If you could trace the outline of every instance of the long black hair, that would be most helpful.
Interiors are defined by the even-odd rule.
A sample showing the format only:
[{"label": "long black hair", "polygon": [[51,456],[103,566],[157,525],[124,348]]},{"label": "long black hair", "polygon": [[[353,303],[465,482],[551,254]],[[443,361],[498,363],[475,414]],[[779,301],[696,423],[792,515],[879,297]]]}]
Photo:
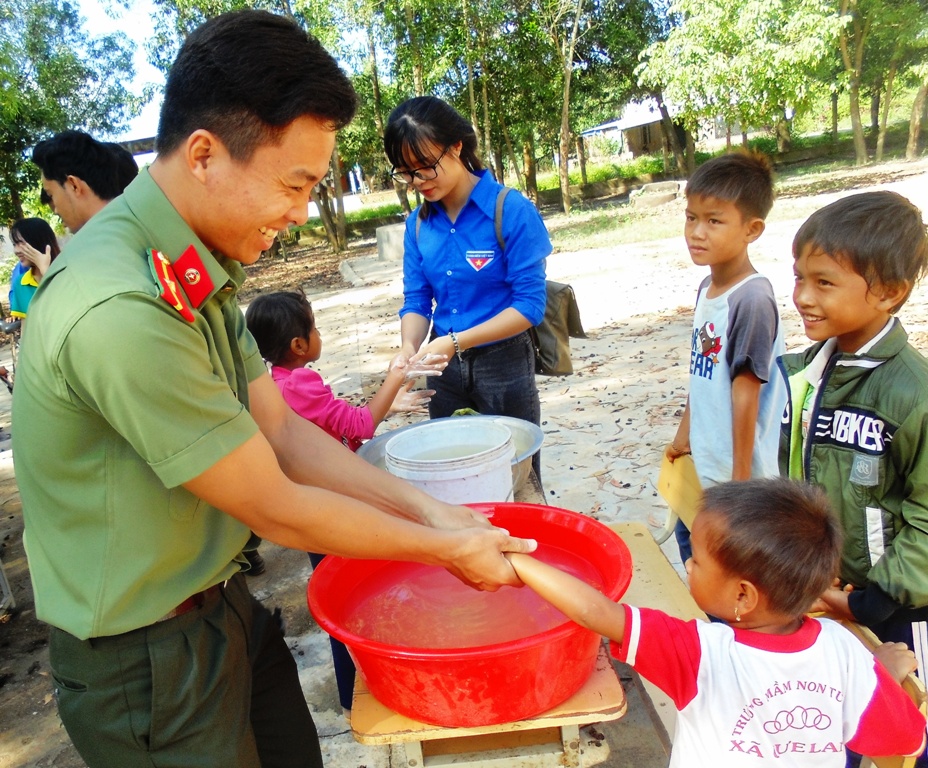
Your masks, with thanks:
[{"label": "long black hair", "polygon": [[25,218],[16,221],[10,228],[10,238],[13,243],[24,242],[41,252],[45,252],[47,247],[51,247],[51,258],[52,262],[59,254],[60,248],[56,236],[50,225],[42,218]]},{"label": "long black hair", "polygon": [[[471,123],[446,102],[434,96],[421,96],[404,101],[390,113],[384,136],[384,148],[388,159],[394,168],[406,166],[411,158],[424,167],[438,161],[434,148],[439,147],[439,154],[460,141],[462,146],[459,160],[471,172],[480,170],[484,167],[478,154],[476,133]],[[423,219],[429,215],[429,205],[427,200],[422,206],[420,215]]]}]

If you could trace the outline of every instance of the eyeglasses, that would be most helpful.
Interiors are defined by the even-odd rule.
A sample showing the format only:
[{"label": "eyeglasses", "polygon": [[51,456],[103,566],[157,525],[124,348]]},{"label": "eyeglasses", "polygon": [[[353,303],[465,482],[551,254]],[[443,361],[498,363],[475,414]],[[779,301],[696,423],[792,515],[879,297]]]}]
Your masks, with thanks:
[{"label": "eyeglasses", "polygon": [[424,181],[435,179],[438,174],[438,167],[449,148],[446,148],[441,154],[435,163],[420,168],[407,171],[396,171],[394,168],[391,172],[392,179],[408,185],[412,184],[414,179],[418,179]]}]

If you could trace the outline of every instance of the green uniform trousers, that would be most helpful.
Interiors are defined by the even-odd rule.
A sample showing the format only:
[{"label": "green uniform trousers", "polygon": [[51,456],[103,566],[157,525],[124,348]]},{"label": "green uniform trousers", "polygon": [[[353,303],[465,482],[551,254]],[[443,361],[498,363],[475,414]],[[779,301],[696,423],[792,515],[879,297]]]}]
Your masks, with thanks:
[{"label": "green uniform trousers", "polygon": [[60,716],[80,755],[93,768],[323,768],[316,731],[300,686],[296,666],[276,618],[249,594],[243,575],[237,575],[200,607],[175,618],[120,635],[83,641],[53,627],[50,642],[50,658]]}]

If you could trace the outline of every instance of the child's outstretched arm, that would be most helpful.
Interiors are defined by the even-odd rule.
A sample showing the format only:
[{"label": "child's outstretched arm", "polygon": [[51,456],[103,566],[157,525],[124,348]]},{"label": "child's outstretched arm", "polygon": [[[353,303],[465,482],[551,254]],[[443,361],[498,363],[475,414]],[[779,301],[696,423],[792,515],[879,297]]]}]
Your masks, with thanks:
[{"label": "child's outstretched arm", "polygon": [[625,610],[623,605],[614,602],[600,592],[576,577],[547,564],[531,556],[514,553],[506,553],[516,573],[525,584],[576,623],[621,644],[624,638],[625,626]]},{"label": "child's outstretched arm", "polygon": [[428,375],[439,375],[447,365],[447,356],[434,356],[430,359],[421,361],[415,364],[391,364],[384,382],[368,404],[368,408],[371,414],[375,428],[389,413],[394,402],[407,380],[412,380],[416,377]]}]

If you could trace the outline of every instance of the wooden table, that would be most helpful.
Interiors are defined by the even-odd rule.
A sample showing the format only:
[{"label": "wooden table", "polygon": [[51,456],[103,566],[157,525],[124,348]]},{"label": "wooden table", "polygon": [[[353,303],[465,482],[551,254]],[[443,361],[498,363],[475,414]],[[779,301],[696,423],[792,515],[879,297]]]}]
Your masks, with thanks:
[{"label": "wooden table", "polygon": [[356,741],[366,745],[402,744],[408,768],[436,768],[453,765],[458,768],[579,768],[581,764],[579,726],[622,718],[626,711],[625,694],[604,646],[600,646],[593,674],[576,694],[550,711],[529,719],[496,725],[460,728],[436,726],[413,720],[391,710],[373,697],[359,675],[356,680],[351,717],[351,728]]}]

